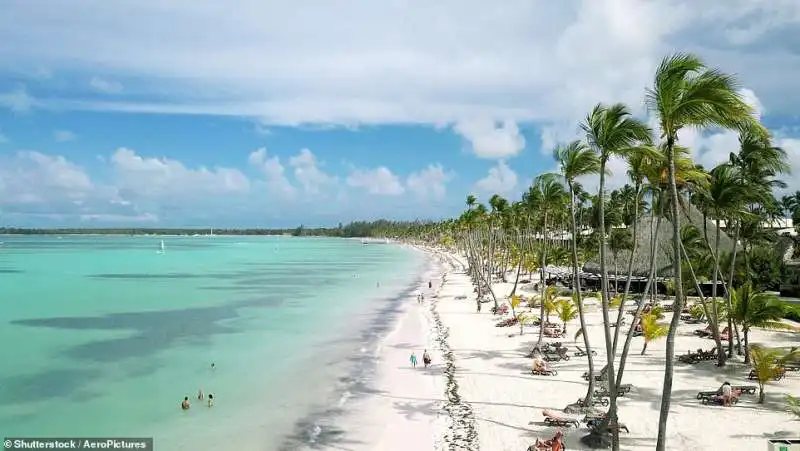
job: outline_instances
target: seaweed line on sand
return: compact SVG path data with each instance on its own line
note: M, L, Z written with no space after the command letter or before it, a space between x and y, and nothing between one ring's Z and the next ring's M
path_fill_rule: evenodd
M451 451L464 450L475 451L479 450L479 444L473 411L470 405L461 398L458 392L459 387L455 375L456 370L455 359L448 343L449 329L444 325L436 308L438 301L438 289L436 294L428 303L429 319L435 341L442 354L444 362L444 374L446 379L445 398L442 408L445 414L445 426L441 439L437 440L436 449L443 451ZM444 272L442 276L442 282L444 282L448 272ZM453 263L448 261L450 267L454 269Z

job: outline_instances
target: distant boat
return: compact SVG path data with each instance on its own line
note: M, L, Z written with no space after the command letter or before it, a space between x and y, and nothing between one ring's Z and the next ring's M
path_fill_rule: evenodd
M156 252L159 254L164 254L165 252L165 244L163 240L161 240L160 245L160 249Z
M210 227L210 231L209 236L214 236L213 230L213 226L211 229Z
M362 245L368 245L369 243L366 239L362 239L361 242Z

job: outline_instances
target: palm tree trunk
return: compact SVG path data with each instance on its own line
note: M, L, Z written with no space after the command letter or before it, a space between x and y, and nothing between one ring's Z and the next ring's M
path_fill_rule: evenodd
M543 336L545 316L544 304L545 288L546 283L545 282L546 248L546 242L547 224L548 214L546 210L544 214L543 233L543 237L541 245L540 281L541 287L540 310L540 327L538 339L534 349L535 350L539 349L543 340Z
M673 266L675 290L675 301L673 305L673 314L666 339L666 359L657 440L656 451L666 451L666 443L667 421L669 414L673 381L675 337L678 327L683 304L683 292L681 272L680 233L680 218L678 214L678 197L676 181L674 148L675 136L668 136L667 141L667 151L669 174L669 182L672 201L671 210L672 210L673 230L672 244L673 250Z
M522 253L519 257L519 260L517 265L516 276L515 280L510 296L514 296L517 288L520 277L520 275L522 267Z
M622 319L623 319L625 302L630 289L632 276L634 255L635 255L638 242L637 237L639 194L641 188L638 182L635 189L634 208L633 231L632 246L628 262L627 274L627 278L625 287L618 310L614 339L612 348L615 356L617 348Z
M570 207L572 238L572 250L573 282L574 294L579 315L579 320L588 361L589 384L587 392L584 399L584 405L590 405L594 388L594 365L590 340L585 320L580 281L580 275L578 265L577 240L577 231L575 211L575 198L572 185L570 182Z
M652 285L653 287L656 274L656 253L658 246L659 231L663 214L663 201L660 207L660 212L657 220L655 229L652 233L651 237L650 260L650 267L648 280L644 288L642 297L639 302L636 310L625 341L620 359L620 366L617 374L616 385L618 386L622 384L622 379L627 359L630 349L637 322L640 320L643 309L645 305L645 298L650 290ZM651 218L651 231L653 222Z
M610 397L610 404L607 416L608 421L611 427L612 435L612 451L619 451L619 432L617 428L617 395L616 374L614 370L614 355L612 347L613 343L610 330L609 309L609 301L608 276L606 265L606 253L605 246L606 242L604 198L605 178L606 158L601 155L599 194L599 223L601 239L600 246L601 284L602 298L602 311L605 342L606 346L607 362L608 386Z
M731 306L731 291L733 288L733 280L738 247L738 242L741 228L741 224L737 222L735 237L733 241L733 245L732 254L729 273L727 294L726 299L728 310L730 312L732 311ZM738 328L735 328L737 343L739 343L739 352L741 352L741 342L738 333ZM729 355L732 356L732 349L729 347ZM749 360L749 356L747 354L744 359ZM729 327L731 327L730 320L730 314L729 317Z
M750 364L749 343L749 327L743 325L744 345L745 358L744 363L746 364Z
M717 291L719 264L720 230L720 218L715 218L715 248L713 249L714 257L714 267L712 279L712 310L713 314L712 335L718 350L718 359L717 366L724 366L726 363L726 356L721 343L719 327L719 316L717 296Z
M641 352L640 355L645 355L646 350L647 348L648 343L649 342L645 341Z

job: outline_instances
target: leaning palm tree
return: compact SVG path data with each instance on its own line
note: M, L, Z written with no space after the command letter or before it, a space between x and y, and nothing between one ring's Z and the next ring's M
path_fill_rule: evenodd
M580 270L578 260L578 229L576 221L576 198L578 189L582 189L575 185L578 177L597 173L599 169L599 160L596 154L583 143L579 141L573 141L567 145L557 147L554 153L569 192L570 204L570 215L572 256L572 287L577 308L581 330L586 331L586 326L582 298L580 278ZM590 405L594 382L594 365L589 334L583 333L583 339L587 354L589 370L589 386L584 401L584 405Z
M674 150L677 144L679 131L685 127L702 128L712 126L741 130L754 130L766 136L766 131L755 118L752 107L747 104L737 90L739 86L733 77L714 69L710 69L696 56L688 54L675 54L664 58L657 70L653 88L646 91L646 102L650 111L655 114L660 130L660 136L665 142L668 169L673 231L672 252L674 283L676 291L675 306L666 343L666 361L656 451L666 451L666 431L671 399L674 365L675 337L683 304L683 297L681 276L680 219L678 215L678 195L675 173L675 159Z
M609 159L614 156L625 156L634 148L651 140L651 131L644 123L632 117L626 106L620 103L609 106L597 104L580 126L585 133L590 147L597 152L600 163L600 175L598 199L600 241L599 246L600 255L601 289L603 296L602 312L606 345L608 384L610 395L610 405L607 420L612 426L612 447L615 451L619 449L618 429L615 427L617 419L616 388L613 345L610 325L608 300L610 299L608 285L608 274L606 264L605 189L605 178Z

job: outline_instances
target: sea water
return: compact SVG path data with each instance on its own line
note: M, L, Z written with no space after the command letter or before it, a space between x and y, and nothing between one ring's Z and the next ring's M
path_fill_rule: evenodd
M315 439L320 427L298 421L332 406L341 407L347 396L347 384L359 380L353 372L367 367L371 337L385 323L404 292L417 284L426 262L420 254L396 245L364 244L356 240L316 238L204 236L188 237L124 236L5 236L0 253L0 436L153 436L158 450L199 449L285 450ZM196 398L199 389L214 395L215 405L210 409ZM193 408L182 412L180 402L187 395Z

